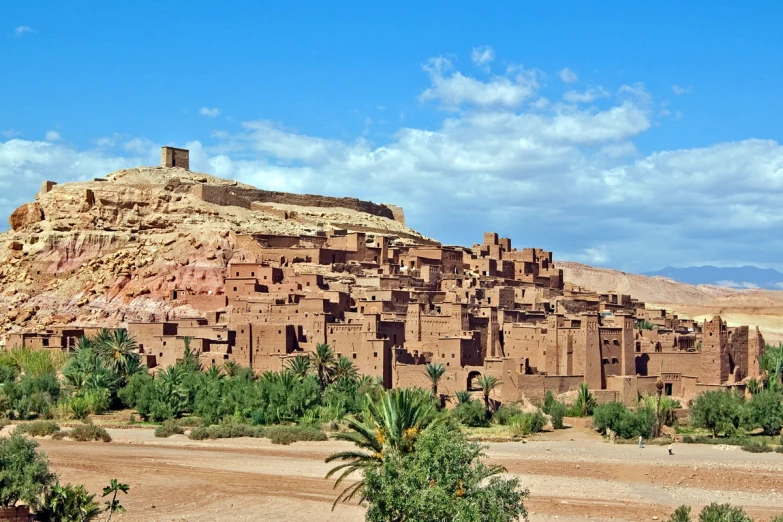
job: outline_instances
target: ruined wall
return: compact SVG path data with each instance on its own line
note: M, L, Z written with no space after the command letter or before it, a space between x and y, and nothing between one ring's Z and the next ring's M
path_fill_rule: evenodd
M349 209L394 220L394 213L389 206L361 200L354 198L343 198L315 195L286 193L234 186L196 185L191 190L194 195L206 202L224 206L238 206L244 208L251 209L253 203L271 203L310 207L332 208L336 207Z

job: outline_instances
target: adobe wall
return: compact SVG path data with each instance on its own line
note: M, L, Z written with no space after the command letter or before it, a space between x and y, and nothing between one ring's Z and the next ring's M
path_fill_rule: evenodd
M519 375L517 379L518 389L518 393L517 400L522 400L523 396L534 403L543 403L544 397L547 390L551 390L555 394L560 394L577 389L584 380L582 375L573 376L524 375Z
M349 209L395 220L394 212L386 205L360 200L356 198L341 198L316 195L287 193L232 186L196 185L191 190L194 195L206 202L226 206L238 206L244 208L251 209L253 203L273 203L309 207L332 208L336 207Z
M404 215L403 208L398 206L389 204L384 205L391 210L394 220L404 225L406 224Z

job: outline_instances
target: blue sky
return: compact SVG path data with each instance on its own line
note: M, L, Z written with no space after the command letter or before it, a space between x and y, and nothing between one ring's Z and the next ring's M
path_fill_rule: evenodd
M578 2L545 3L399 2L391 5L351 2L203 2L63 3L30 1L0 5L0 214L32 199L43 178L60 182L99 176L120 167L157 163L157 147L169 143L193 150L193 168L267 188L358 197L403 205L411 227L447 243L472 245L486 228L511 236L516 245L554 249L556 257L633 271L704 264L782 267L780 229L783 222L783 106L779 94L783 79L783 37L779 28L783 7L778 2L601 3L599 7Z

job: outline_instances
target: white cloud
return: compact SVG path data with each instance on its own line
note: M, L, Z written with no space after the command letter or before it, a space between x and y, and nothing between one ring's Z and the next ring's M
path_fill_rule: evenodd
M594 88L590 88L582 92L571 90L567 91L563 96L563 98L566 102L578 104L583 103L590 103L600 98L606 97L610 94L603 87L596 87Z
M52 130L46 132L45 136L45 140L51 142L55 141L59 141L62 139L60 134L56 131Z
M200 115L210 117L216 117L221 113L220 109L216 107L212 108L206 107L201 107L199 111Z
M12 138L17 137L22 135L22 132L15 129L10 129L2 131L2 135L7 138Z
M387 142L376 146L359 136L351 140L329 139L300 132L267 120L247 121L237 130L221 130L184 144L191 150L191 168L273 190L355 197L403 205L409 225L446 243L471 245L484 230L495 230L514 239L516 246L536 246L555 251L555 257L639 271L672 263L729 265L738 262L779 267L783 251L783 240L777 239L783 223L783 145L773 140L746 140L642 155L633 142L652 126L660 108L642 85L611 86L598 107L549 101L543 88L536 87L531 94L518 97L494 93L494 77L484 82L466 77L443 61L430 64L431 98L460 109L444 115L441 122L428 128L401 125ZM116 156L107 155L104 149L80 151L64 144L13 139L0 144L0 210L7 215L18 205L33 198L43 178L64 181L97 177L121 167L159 163L159 144L143 138L125 139ZM471 79L471 89L458 89L450 82L455 78ZM513 89L518 83L504 75Z
M485 107L496 106L511 108L516 107L534 94L538 86L535 72L525 70L519 67L512 69L511 76L494 76L487 82L483 82L474 78L465 76L460 71L449 72L452 68L451 61L442 57L438 57L430 60L423 68L429 74L432 86L424 91L420 96L421 101L439 100L445 108L458 108L463 105L472 105Z
M559 76L561 80L565 83L574 83L578 81L578 75L574 72L568 68L564 68L559 71Z
M17 27L14 30L14 34L17 36L21 36L27 33L35 34L34 33L38 32L32 28L32 27L24 25L22 25Z
M672 85L672 90L675 95L683 95L691 92L692 91L692 87L688 86L689 87L683 87L676 85Z
M495 54L494 49L490 46L482 46L473 48L471 57L474 64L478 66L483 66L487 65L492 62L495 58Z

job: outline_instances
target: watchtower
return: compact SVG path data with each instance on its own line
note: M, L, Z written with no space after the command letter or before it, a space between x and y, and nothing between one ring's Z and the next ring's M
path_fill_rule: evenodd
M189 150L165 146L161 150L161 166L166 167L178 167L186 169L184 170L189 170Z

